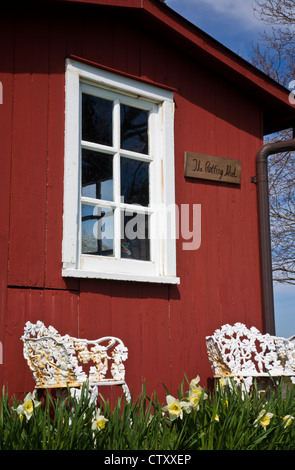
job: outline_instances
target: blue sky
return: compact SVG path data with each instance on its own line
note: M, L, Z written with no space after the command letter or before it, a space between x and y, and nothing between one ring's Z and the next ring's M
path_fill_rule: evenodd
M197 26L224 45L247 60L251 58L251 42L258 41L261 33L269 28L269 26L259 21L253 10L255 4L255 0L166 0L167 5L182 16ZM295 333L295 286L281 285L274 285L275 314L276 334L281 336L289 337Z
M255 4L255 0L166 0L166 4L171 8L226 46L246 59L250 57L250 47L251 41L255 41L259 39L259 33L270 26L261 23L254 12L253 7Z

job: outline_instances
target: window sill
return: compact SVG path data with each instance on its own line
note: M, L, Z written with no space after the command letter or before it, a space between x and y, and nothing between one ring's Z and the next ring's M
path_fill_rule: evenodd
M110 273L79 270L80 269L63 268L62 272L62 276L65 277L83 278L96 279L119 280L125 281L144 282L156 283L167 284L180 284L180 278L175 276L150 276L137 274L119 273Z

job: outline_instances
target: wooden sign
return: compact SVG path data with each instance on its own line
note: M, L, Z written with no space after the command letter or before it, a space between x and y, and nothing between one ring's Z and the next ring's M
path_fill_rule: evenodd
M189 152L185 152L184 165L184 176L189 177L223 182L235 184L240 184L241 180L241 161L239 160L228 159L224 158Z

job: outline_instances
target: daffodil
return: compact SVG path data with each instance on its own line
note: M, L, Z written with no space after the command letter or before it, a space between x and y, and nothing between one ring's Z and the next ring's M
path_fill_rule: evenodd
M100 409L98 409L95 417L92 421L92 427L91 425L92 430L96 430L100 431L105 428L105 425L108 420L107 418L100 414L101 413Z
M164 406L163 410L168 412L169 414L170 420L172 421L178 418L179 416L181 420L183 417L183 410L185 410L189 413L189 403L185 401L181 401L177 399L170 395L167 395L166 398L167 404L168 405Z
M188 394L188 399L193 409L198 409L199 403L200 400L202 396L204 400L208 397L206 393L203 393L203 390L201 386L197 385L199 381L199 377L195 378L197 379L192 380L190 384L190 388Z
M225 388L228 384L228 378L224 377L220 377L222 378L219 378L218 382L219 386L221 389Z
M202 388L200 386L197 386L190 388L189 393L190 396L195 395L199 396L200 397L202 393Z
M259 423L264 429L265 431L266 427L270 424L271 419L273 416L273 414L265 411L266 410L262 410L259 414L257 418L254 423L256 427Z
M199 408L199 404L202 394L202 390L196 389L190 389L188 393L188 402L192 409L196 410Z
M40 402L36 400L35 399L32 395L31 393L28 393L25 398L23 404L19 405L16 409L16 410L19 415L21 420L22 420L25 415L28 421L32 416L34 409L40 405Z
M196 378L191 380L190 385L190 389L197 387L197 385L200 381L200 377L198 375Z
M191 407L195 410L199 408L200 396L201 395L193 394L190 396L189 397L189 402Z
M283 419L285 422L285 426L284 426L285 428L289 426L294 418L294 417L290 415L287 415L283 417Z

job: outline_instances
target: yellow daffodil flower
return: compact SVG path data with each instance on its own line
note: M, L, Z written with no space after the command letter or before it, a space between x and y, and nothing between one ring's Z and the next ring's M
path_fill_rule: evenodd
M192 396L193 395L201 397L202 392L202 388L200 387L192 387L194 388L190 388L189 392L189 396Z
M191 380L190 384L189 388L190 386L190 389L197 387L197 385L200 381L200 377L198 375L196 378Z
M228 379L225 377L221 377L220 379L219 377L218 383L220 388L222 389L226 386L228 385Z
M259 423L265 430L270 423L271 419L273 416L273 414L268 412L268 413L264 410L262 410L259 414L257 418L254 423L256 427Z
M28 393L25 398L23 404L19 405L16 409L17 412L20 416L21 421L25 415L28 421L32 416L34 409L40 405L40 401L35 400L31 393Z
M194 409L198 409L199 407L199 405L201 394L189 393L189 403L193 410Z
M164 406L163 410L168 412L170 420L172 421L178 418L179 416L181 420L183 417L183 409L184 409L188 412L189 412L188 407L189 409L189 403L184 401L181 401L177 399L170 395L167 395L166 398L167 404L168 405Z
M108 420L107 418L100 414L100 409L98 409L95 417L92 421L92 427L91 425L92 430L96 430L100 431L105 428L105 425Z
M197 376L197 379L193 380L190 384L190 388L188 393L188 397L192 404L193 402L195 406L198 405L200 398L201 400L202 392L203 394L203 399L205 399L208 397L206 393L203 393L203 390L201 386L197 385L198 381L199 381Z
M285 428L289 426L294 418L294 417L290 415L287 415L283 417L283 419L285 422L285 426L284 426Z

